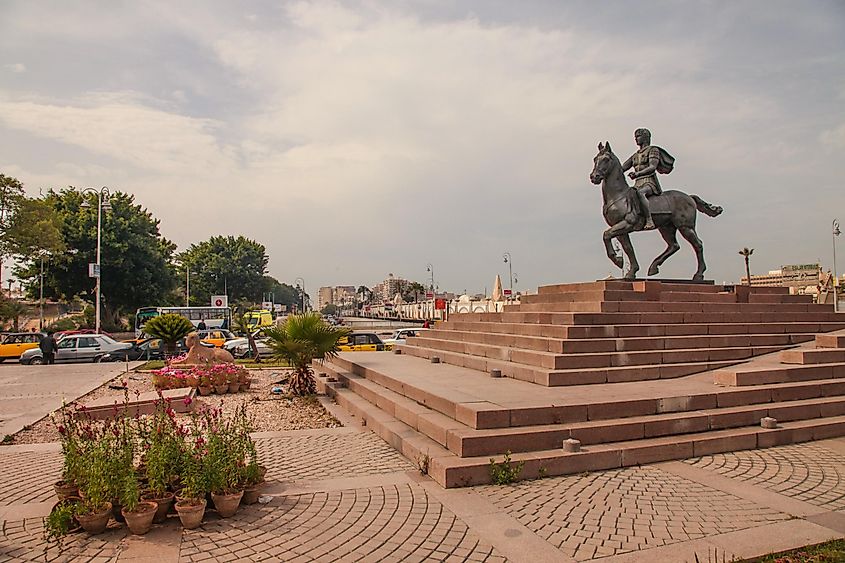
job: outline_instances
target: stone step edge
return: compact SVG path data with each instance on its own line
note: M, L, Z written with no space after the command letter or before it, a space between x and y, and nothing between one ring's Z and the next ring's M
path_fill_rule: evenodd
M336 357L332 362L326 362L318 369L337 373L351 373L395 394L434 411L470 428L479 430L567 423L604 421L656 414L682 413L712 409L724 409L810 399L834 397L845 394L845 382L835 380L823 383L813 382L801 382L767 386L759 388L723 389L708 393L672 397L652 398L567 405L551 405L544 407L505 408L490 402L475 400L463 403L452 402L443 397L429 397L430 392L369 368L364 368L362 373L354 373L352 363Z
M411 356L428 359L435 356L444 363L489 374L490 369L500 369L504 377L515 379L542 386L553 387L652 380L677 378L723 368L745 362L750 358L716 361L687 362L617 366L555 369L486 357L414 346L410 344L396 346L404 353Z
M685 436L681 441L675 437L640 440L630 443L607 444L589 447L577 453L565 453L561 450L549 450L512 454L512 464L523 463L520 478L528 479L626 467L634 465L694 457L719 453L831 438L845 435L845 416L822 419L785 423L776 429L766 430L759 428L732 429ZM378 435L444 488L450 488L491 483L490 466L492 461L503 462L502 456L498 456L485 460L481 458L460 458L437 443L396 419L347 389L335 389L329 384L317 384L354 416L359 416L369 429Z
M592 330L603 329L610 334L599 336L578 336L570 334L560 339L579 340L600 339L665 337L678 336L726 336L766 334L812 334L817 335L845 329L845 323L825 322L804 322L738 323L657 323L630 325L600 324L594 325L562 325L535 323L512 323L460 320L453 319L437 326L441 330L451 330L452 323L458 323L494 326L501 328L516 329L516 327L530 327L549 332L563 329L568 333L586 332ZM780 332L751 332L747 330L734 332L710 332L710 330L728 327L760 328L765 326L767 331L774 327L790 328ZM664 333L644 336L619 335L619 331L628 332L633 328L649 330L664 329ZM694 332L679 334L665 334L665 329L669 327L677 328L682 326L684 330L704 330L704 332ZM534 336L516 332L498 331L490 331L491 334L504 334L516 336ZM471 329L458 329L475 333L476 326Z
M426 336L409 339L404 346L462 354L502 361L508 361L551 370L595 368L625 367L713 361L740 360L785 350L800 345L801 343L773 345L727 346L647 350L584 352L553 352L509 346L430 337ZM440 347L444 342L446 346L463 345L471 345L481 352L507 351L509 356L522 356L526 359L536 358L538 363L529 363L477 353L462 352ZM740 354L747 351L751 354L731 357L694 359L690 361L664 361L662 355L692 356L711 353L731 356L735 353ZM556 367L541 365L550 361L556 364L560 362L570 362L577 365ZM630 358L631 363L619 364L612 364L614 358ZM654 361L653 356L661 355L660 361ZM601 365L605 358L609 359L607 365ZM634 363L643 359L643 363Z
M845 415L845 395L799 400L718 408L601 420L487 429L475 429L413 400L396 393L362 377L351 374L334 372L340 384L368 402L461 457L467 457L502 454L505 449L514 452L531 451L518 444L527 440L551 441L558 444L569 438L579 439L583 445L607 443L599 439L603 434L629 440L681 435L698 432L723 430L759 424L761 418L769 416L780 421L802 420ZM485 450L479 443L489 439L499 444ZM501 446L502 442L509 442L508 446ZM465 454L465 448L470 448L470 452ZM477 443L474 447L470 445L473 441Z
M845 378L845 362L834 362L830 363L808 364L785 364L759 368L719 369L714 372L713 376L715 385L729 387L746 387L760 385L768 385L782 383L792 383L822 380L839 380Z

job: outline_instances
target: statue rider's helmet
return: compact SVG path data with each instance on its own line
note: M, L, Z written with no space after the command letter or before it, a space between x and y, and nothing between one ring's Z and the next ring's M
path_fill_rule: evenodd
M651 141L651 134L649 130L645 128L637 128L634 134L635 139L641 136L645 137L645 145L650 145Z

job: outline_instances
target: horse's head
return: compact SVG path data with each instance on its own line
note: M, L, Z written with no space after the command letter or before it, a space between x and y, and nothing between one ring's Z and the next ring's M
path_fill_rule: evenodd
M601 141L598 145L598 153L594 158L594 167L590 175L590 179L592 183L597 185L607 178L611 168L618 160L612 152L609 142L602 144Z

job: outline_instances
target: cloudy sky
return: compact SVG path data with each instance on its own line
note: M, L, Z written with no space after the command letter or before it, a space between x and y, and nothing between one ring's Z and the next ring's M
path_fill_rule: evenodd
M162 233L182 249L217 234L245 235L267 246L271 274L286 283L303 276L312 295L319 285L374 284L390 273L427 281L426 264L434 264L436 284L451 291L490 291L495 274L508 275L501 254L510 251L520 290L562 281L584 281L618 273L603 254L600 191L587 180L598 141L608 140L623 160L634 151L633 130L644 125L677 158L675 172L661 179L665 188L686 190L727 209L720 218L699 217L699 232L706 245L709 279L737 280L744 270L739 248L755 247L751 266L759 273L790 263L831 262L831 221L838 215L845 221L845 5L840 1L609 2L541 0L261 1L3 1L0 5L0 172L23 180L32 195L52 186L105 186L131 193L160 220ZM685 245L666 265L662 274L688 278L695 270L692 251ZM636 235L635 243L643 270L664 245L655 232Z

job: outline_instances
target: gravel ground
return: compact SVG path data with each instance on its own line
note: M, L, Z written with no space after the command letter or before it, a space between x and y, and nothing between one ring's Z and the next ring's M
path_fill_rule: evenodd
M222 406L224 413L229 415L242 402L247 402L249 415L253 416L256 431L279 431L336 427L343 426L314 398L294 398L272 392L273 387L281 387L286 390L286 384L276 384L280 381L286 380L289 370L279 369L277 370L250 370L252 384L249 390L235 394L213 395L196 398L202 403L211 406ZM141 393L154 391L150 373L130 373L128 377L124 374L83 396L78 402L84 405L100 400L111 399L122 402L124 398L124 390L120 387L125 380L129 391L130 399L134 398L136 390ZM14 435L14 444L27 444L59 441L59 435L49 416ZM114 390L109 386L119 386Z

